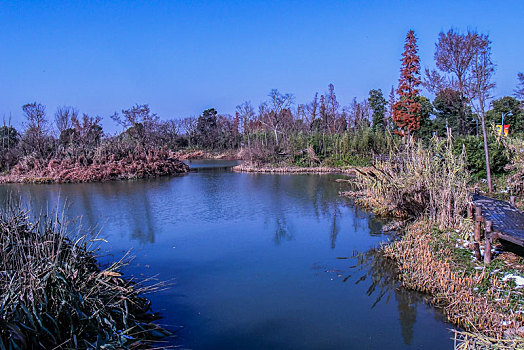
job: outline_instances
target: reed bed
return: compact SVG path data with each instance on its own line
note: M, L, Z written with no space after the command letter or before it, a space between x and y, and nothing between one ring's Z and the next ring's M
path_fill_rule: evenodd
M523 343L524 339L520 337L511 339L500 339L491 337L476 333L472 333L464 331L458 331L454 330L454 346L455 350L509 350L522 349L524 344Z
M401 239L381 248L385 256L393 259L398 267L398 275L403 287L427 294L431 303L443 309L449 321L462 329L456 336L456 349L517 349L524 349L524 340L518 336L517 331L524 330L524 299L521 291L504 280L501 275L511 272L500 262L485 266L475 263L473 254L462 246L467 233L472 231L472 222L464 217L469 200L468 184L470 179L464 148L459 156L453 152L453 140L435 138L425 145L412 139L393 148L387 156L376 160L371 170L356 169L359 174L355 182L357 189L357 203L370 208L377 214L395 216L405 219L409 222Z
M0 213L0 349L70 349L74 348L121 349L152 348L156 341L172 334L154 323L159 317L151 311L150 302L141 295L163 288L160 284L145 285L123 277L121 270L126 263L127 256L103 269L97 263L93 246L97 243L89 239L87 234L73 239L66 225L56 216L31 220L28 212L12 207Z
M323 174L330 173L341 174L356 175L356 171L354 167L307 167L285 166L255 166L257 165L246 163L248 164L243 164L233 167L233 171L239 172L256 173L269 173L292 174Z
M0 183L68 183L91 182L101 182L115 180L149 178L189 172L189 167L178 159L174 153L159 149L161 150L139 151L135 154L130 154L120 159L116 159L113 155L105 157L99 157L96 162L85 164L69 159L52 159L47 162L34 158L26 158L18 163L7 175L0 176Z
M402 239L382 248L387 256L394 259L399 267L399 277L404 287L422 292L430 295L433 304L444 309L449 321L469 332L479 333L500 340L507 329L517 329L522 326L524 321L520 304L514 302L512 294L497 274L490 273L488 269L481 266L477 269L469 267L465 264L460 264L455 250L455 239L440 232L432 232L431 225L428 221L419 221L409 226ZM524 342L519 344L524 347Z
M459 156L453 155L453 142L451 138L443 139L433 138L427 146L410 138L403 144L392 148L388 156L382 160L377 159L373 165L373 169L367 171L356 169L359 175L356 185L366 193L365 199L360 199L359 203L378 208L384 214L416 219L424 217L437 224L441 227L453 227L460 223L465 212L469 197L468 190L469 175L464 150Z

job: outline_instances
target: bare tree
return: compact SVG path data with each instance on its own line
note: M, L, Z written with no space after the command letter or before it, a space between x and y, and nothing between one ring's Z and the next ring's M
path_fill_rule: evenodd
M261 122L273 132L275 139L275 145L279 147L279 140L278 135L284 123L285 117L290 113L286 113L294 102L294 98L292 94L281 94L277 89L273 89L268 96L270 97L270 101L263 103L260 107Z
M34 103L25 104L22 108L24 115L26 119L26 129L32 129L44 133L48 131L48 122L45 116L46 114L45 110L45 106L39 103L34 102Z
M193 142L192 144L193 138L196 132L197 122L197 118L193 116L191 117L187 117L181 120L181 128L182 130L186 135L188 139L188 146L192 148Z
M370 123L372 112L367 100L360 102L357 101L356 97L353 99L351 104L348 108L348 125L353 127L358 128L365 125L369 125Z
M387 129L391 129L391 128L393 124L393 107L396 101L396 96L394 87L392 85L388 99L387 105L388 105L387 117L384 123Z
M81 154L80 160L84 165L88 165L92 160L98 145L103 135L102 127L100 125L101 117L91 117L84 113L81 120L76 116L71 117L72 126L75 132L75 142L74 147L76 148L75 152L77 156Z
M435 45L435 52L434 57L438 68L442 74L434 70L432 71L426 69L426 77L424 82L424 86L433 93L437 94L445 88L450 88L456 90L460 93L461 102L459 111L458 130L459 134L465 134L466 130L466 122L467 106L470 101L468 98L469 82L471 78L472 70L472 63L478 50L479 38L479 34L473 31L469 31L465 34L455 32L453 28L446 33L442 32L439 35L438 41Z
M33 103L27 104L22 107L26 121L24 124L25 128L24 134L22 139L24 155L34 154L38 159L45 159L52 153L53 143L49 135L49 126L46 117L45 106L35 102Z
M306 106L306 111L305 109L306 115L306 124L307 122L311 128L312 125L314 120L317 118L318 114L319 105L318 104L318 93L315 93L315 95L313 101Z
M253 107L250 102L246 101L241 104L236 106L236 114L240 121L241 130L244 135L246 135L248 143L248 148L251 161L252 159L250 131L251 133L251 124L255 116L255 112Z
M55 124L60 134L64 131L73 127L72 120L78 117L78 111L75 107L63 106L58 108L55 114Z
M146 149L150 147L158 146L159 137L158 133L160 125L160 120L156 113L151 113L149 106L148 104L140 105L138 104L127 110L122 110L122 117L117 112L111 117L113 120L125 128L127 128L126 133L129 136L142 147Z
M488 100L492 97L490 94L491 90L495 87L495 83L492 80L494 74L495 68L494 64L491 59L491 43L487 35L477 35L475 46L476 50L472 62L472 73L471 96L474 100L473 106L476 111L481 117L486 165L487 177L489 192L492 192L492 186L488 145L488 140L485 122L485 109Z

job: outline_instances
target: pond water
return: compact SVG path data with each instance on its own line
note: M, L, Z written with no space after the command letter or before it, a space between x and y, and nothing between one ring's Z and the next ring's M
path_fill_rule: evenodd
M190 349L439 349L453 348L449 326L441 314L427 306L420 295L399 288L393 277L391 265L372 249L390 238L381 232L382 223L337 195L345 184L334 181L342 176L324 175L293 175L247 174L202 169L183 176L140 181L53 185L0 185L0 199L10 194L20 198L36 212L62 204L69 217L82 216L82 225L98 227L109 243L101 245L102 261L117 259L130 249L135 258L125 272L141 278L152 276L174 282L168 289L149 296L154 310L164 315L161 323L178 332L171 344Z

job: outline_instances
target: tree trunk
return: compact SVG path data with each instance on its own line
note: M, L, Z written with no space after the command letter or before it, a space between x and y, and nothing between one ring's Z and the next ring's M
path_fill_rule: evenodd
M488 188L489 193L493 192L492 185L490 167L489 156L488 141L486 129L484 113L484 112L482 107L481 114L481 120L483 136L484 148L486 167L487 176Z
M251 145L250 140L250 136L249 132L247 133L248 143L249 155L251 163L252 163L253 160L252 155Z

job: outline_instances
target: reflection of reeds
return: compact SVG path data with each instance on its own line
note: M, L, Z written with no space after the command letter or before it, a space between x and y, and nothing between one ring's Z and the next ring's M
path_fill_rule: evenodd
M481 332L488 336L500 338L504 330L510 328L517 328L523 325L523 315L508 309L509 296L503 290L503 285L497 277L491 274L484 269L471 271L461 268L453 258L452 243L446 242L447 237L439 233L438 237L431 233L431 226L426 222L418 222L408 227L405 235L401 240L383 248L386 255L395 259L400 270L400 276L402 283L405 287L431 295L434 304L444 309L449 321L461 327L467 331Z
M408 290L399 285L398 277L398 269L394 261L386 256L381 248L373 248L363 253L356 252L350 257L357 260L356 266L352 266L352 270L365 273L355 282L357 284L364 280L369 279L370 284L366 292L367 296L374 296L374 301L371 307L372 309L385 298L385 302L388 302L393 294L397 302L402 336L405 344L410 344L413 337L413 330L416 319L417 312L416 310L419 294ZM352 275L348 275L343 281L346 282Z
M113 348L137 348L150 346L153 341L168 335L167 331L152 323L158 317L150 311L150 302L139 295L159 289L160 285L147 286L124 279L119 271L127 262L121 260L102 270L97 264L91 242L84 235L75 240L68 239L66 227L56 218L31 223L27 212L16 209L12 209L1 214L0 221L0 349L29 348L41 349L62 348L99 348L103 346Z

